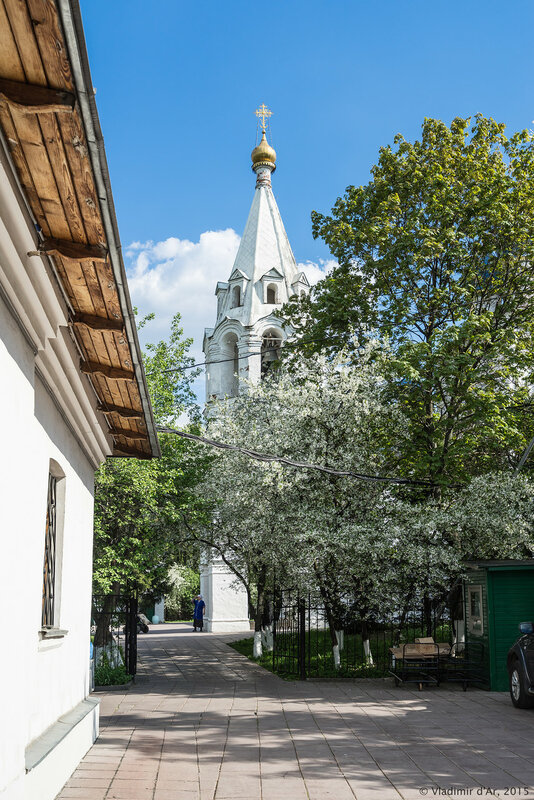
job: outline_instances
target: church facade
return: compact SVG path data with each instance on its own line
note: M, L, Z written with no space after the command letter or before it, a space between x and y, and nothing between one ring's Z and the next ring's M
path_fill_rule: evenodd
M261 142L251 153L253 171L256 176L254 196L242 239L228 281L216 284L217 314L215 326L205 331L203 346L206 364L206 402L233 398L246 389L245 381L259 382L272 362L277 360L279 350L291 332L275 314L293 295L308 294L310 286L305 274L298 269L272 189L271 177L276 168L276 153L267 141L265 123L266 110L263 105L261 115L263 119ZM201 585L207 608L207 630L239 630L247 626L247 609L245 592L235 588L235 582L221 560L208 560L201 567Z

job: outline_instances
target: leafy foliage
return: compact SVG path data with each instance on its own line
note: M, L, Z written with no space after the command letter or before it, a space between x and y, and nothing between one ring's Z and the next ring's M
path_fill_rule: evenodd
M196 570L184 565L176 565L170 568L168 576L168 589L165 596L165 616L169 619L188 619L192 618L193 599L200 591L200 578L198 570Z
M200 500L193 490L201 475L207 458L191 457L191 445L176 437L161 435L160 442L162 457L154 460L111 459L101 466L96 475L95 516L95 540L93 581L96 592L105 594L134 586L141 592L162 593L166 587L169 567L184 556L185 543L180 522L185 509L192 518L202 513ZM157 423L175 424L184 412L189 412L189 425L192 431L198 431L198 410L194 404L191 383L194 377L186 368L192 363L186 352L192 340L184 340L178 314L173 320L169 341L147 346L145 368Z
M300 337L296 345L304 350L336 352L350 346L354 333L359 341L375 334L390 341L393 354L388 375L390 399L399 405L408 422L408 434L399 452L399 467L406 474L428 478L444 486L516 462L533 432L532 418L523 412L529 406L534 350L531 302L534 288L534 137L525 130L506 138L503 125L478 115L474 120L455 119L450 127L437 120L425 119L420 140L412 143L397 135L394 146L382 147L370 182L364 186L350 186L336 202L331 215L312 213L313 234L325 240L339 265L318 285L311 299L294 299L283 311Z
M225 559L248 590L252 616L261 623L262 594L276 575L278 584L311 591L325 608L331 633L341 627L348 601L358 619L371 623L393 609L410 609L418 604L430 610L429 599L443 598L468 558L529 557L534 551L534 483L526 476L487 474L445 499L432 496L414 498L390 484L368 482L249 460L245 455L224 451L213 458L210 469L198 490L213 505L213 524L201 534ZM300 356L230 402L218 404L212 412L209 435L221 441L316 464L381 476L394 474L400 449L405 443L410 422L390 397L388 348L371 341L362 347L348 349L334 355ZM259 587L254 598L252 586Z
M124 664L113 665L110 661L106 653L102 653L99 664L95 668L94 676L95 686L123 685L131 681L134 677L127 673Z

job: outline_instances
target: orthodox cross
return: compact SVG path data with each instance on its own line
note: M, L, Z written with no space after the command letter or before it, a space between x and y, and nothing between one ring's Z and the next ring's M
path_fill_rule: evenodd
M255 112L256 116L260 119L261 117L262 132L265 133L266 129L266 119L268 120L269 117L272 116L272 112L266 107L263 102L260 107Z

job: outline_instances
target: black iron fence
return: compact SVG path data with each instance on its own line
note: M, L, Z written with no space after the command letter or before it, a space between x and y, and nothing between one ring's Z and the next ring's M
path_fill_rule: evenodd
M334 677L376 677L388 674L391 667L391 649L421 638L426 638L445 645L452 645L455 640L455 632L450 610L445 603L422 598L420 603L385 615L369 614L363 619L355 611L350 599L344 598L341 614L338 610L334 626L328 623L333 620L320 597L290 589L276 590L270 597L271 620L273 636L272 667L279 674L300 679Z
M92 624L91 629L94 651L94 660L97 667L103 660L112 667L123 664L128 674L135 675L137 670L137 628L138 602L137 597L113 595L93 595L92 602Z

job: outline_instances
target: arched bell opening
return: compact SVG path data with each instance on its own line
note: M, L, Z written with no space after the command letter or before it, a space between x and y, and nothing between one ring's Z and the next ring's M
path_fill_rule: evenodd
M275 329L270 329L265 331L262 337L261 358L261 377L263 378L273 367L279 360L280 356L280 351L282 344L282 337L279 331Z
M232 397L236 397L239 392L239 361L238 338L236 334L232 333L227 333L221 344L221 391L223 396Z

